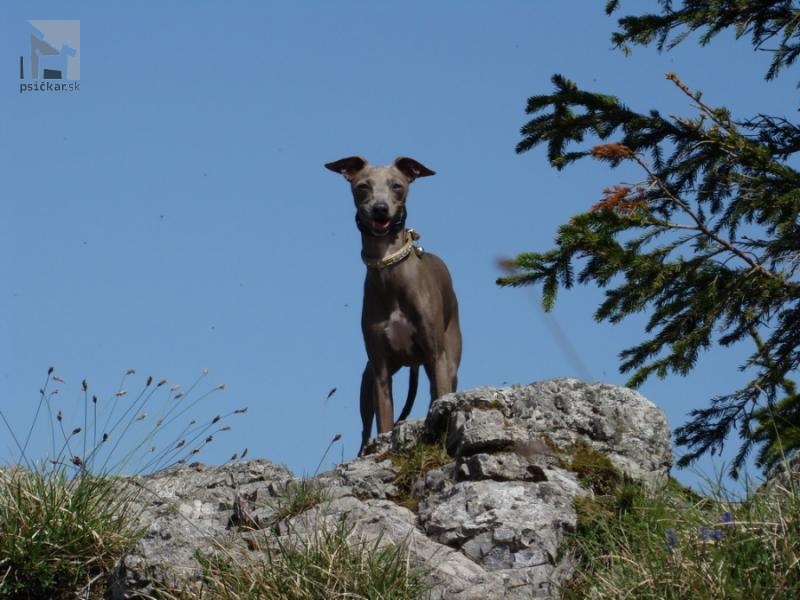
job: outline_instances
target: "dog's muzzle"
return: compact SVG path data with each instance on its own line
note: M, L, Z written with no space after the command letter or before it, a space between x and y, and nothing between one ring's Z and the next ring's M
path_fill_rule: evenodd
M385 228L381 227L377 228L364 223L361 219L357 212L355 218L357 227L361 233L374 237L382 237L388 234L400 231L404 228L407 216L406 208L404 206L401 211L392 221L385 219L388 223ZM371 222L376 223L379 221L373 218Z

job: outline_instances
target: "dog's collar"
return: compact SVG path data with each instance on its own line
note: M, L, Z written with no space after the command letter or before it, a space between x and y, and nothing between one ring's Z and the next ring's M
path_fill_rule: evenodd
M380 259L371 259L366 257L362 250L361 257L363 262L369 268L380 270L401 262L414 253L420 258L424 251L423 247L414 247L413 242L419 239L420 235L413 229L405 229L405 241L402 247L397 251Z

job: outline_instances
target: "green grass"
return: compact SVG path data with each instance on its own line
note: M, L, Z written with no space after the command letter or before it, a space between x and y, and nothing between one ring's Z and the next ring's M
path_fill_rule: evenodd
M175 440L160 444L158 434L195 404L179 388L155 384L149 377L139 394L120 404L122 388L109 399L110 412L104 417L95 413L98 402L89 399L86 382L82 383L83 400L77 423L63 414L55 392L47 388L52 381L60 382L50 370L30 428L7 428L20 453L19 467L0 470L0 600L61 599L80 597L101 598L106 594L106 576L118 558L134 545L142 534L128 506L140 489L122 485L116 476L123 465L135 465L132 472L147 473L190 460L219 433L228 429L220 421L243 408L200 424L190 421ZM631 481L615 469L607 457L584 444L558 451L561 466L574 472L591 494L576 501L577 530L566 538L562 552L575 554L578 569L561 590L562 599L609 598L668 600L787 600L800 598L800 496L794 482L784 478L738 502L718 485L706 498L671 481L656 490ZM326 489L313 479L303 479L287 484L269 504L274 515L261 531L250 531L218 545L215 552L196 555L203 570L202 589L158 590L162 598L229 600L268 598L277 600L346 599L401 600L424 597L428 593L423 572L412 564L408 546L363 539L346 523L315 527L305 539L294 531L279 537L275 525L330 499ZM397 470L394 501L415 511L419 502L417 486L424 474L453 461L441 440L386 454ZM34 461L28 444L35 424L46 417L50 427L50 452ZM141 416L157 390L165 390L167 405L148 418ZM121 441L133 436L133 444Z
M398 470L394 483L398 490L397 495L391 499L398 504L412 510L416 510L420 500L415 490L416 483L427 472L453 462L446 449L444 436L442 439L432 443L420 440L410 449L398 452L389 452L387 456Z
M275 497L264 502L273 512L268 523L264 524L265 527L273 527L285 519L296 516L317 505L329 500L330 496L325 486L312 479L303 478L296 481L291 481L282 486Z
M70 473L146 475L194 460L219 435L231 429L226 423L229 418L246 412L247 408L240 408L204 421L198 421L187 415L204 399L223 390L224 383L201 392L200 386L209 373L206 369L186 388L149 377L137 383L134 370L126 371L115 392L99 397L91 393L87 380L82 381L78 392L73 390L50 368L43 384L31 423L26 428L10 424L0 410L0 418L17 449L16 463L34 472L43 464L56 469L63 467ZM31 449L30 444L34 438L49 439L49 449ZM25 436L15 433L26 430Z
M242 549L221 548L219 552L196 555L204 571L202 590L189 593L185 591L170 597L183 599L198 598L217 600L243 600L247 599L294 600L346 599L351 600L414 600L425 597L427 589L420 571L411 565L406 544L381 544L379 540L367 541L356 536L352 528L341 522L333 527L320 526L307 540L292 536L278 539L265 530L262 543L250 542L249 549L263 552L265 559L253 558Z
M199 395L192 393L207 374L207 370L187 389L146 378L138 391L128 394L127 383L134 370L125 373L116 391L102 400L89 394L89 384L82 380L75 404L63 379L49 369L35 406L33 417L28 427L14 427L0 411L0 418L17 450L16 467L0 471L0 600L74 598L79 591L82 597L101 598L105 593L106 577L116 560L137 543L143 531L135 525L139 515L131 510L131 503L142 490L121 483L120 474L148 474L194 459L218 434L230 429L223 421L229 416L245 412L243 408L199 423L184 416L202 399L224 387L219 385ZM49 449L39 450L30 443L39 436L49 441ZM166 437L178 428L177 438ZM33 436L42 428L47 435Z
M133 492L126 492L109 478L84 474L70 480L63 469L45 473L12 469L0 471L0 599L74 598L77 591L84 588L100 590L91 597L101 597L105 582L102 578L121 555L137 542L142 532L133 526L125 510Z
M800 598L800 500L795 490L775 485L769 493L754 493L744 502L732 502L718 485L711 497L703 498L672 483L659 489L649 490L639 484L620 482L609 494L577 500L576 505L579 518L577 531L566 543L577 551L578 565L574 576L562 590L562 599L606 598L685 600L756 600Z
M195 556L203 569L203 580L199 589L161 590L161 596L170 600L196 598L216 600L272 599L279 600L311 600L345 598L349 600L414 600L425 597L429 589L422 569L412 565L407 544L382 543L380 539L368 541L356 534L354 526L341 521L334 525L327 523L320 516L320 523L303 536L289 526L287 535L279 535L278 524L330 500L330 495L324 485L312 479L303 479L286 483L266 505L274 512L260 531L252 531L243 538L224 545L218 542L216 552L199 553ZM399 471L395 482L400 492L397 501L415 505L419 502L413 491L414 484L424 472L452 461L444 449L443 443L435 444L421 443L408 451L388 454Z
M575 473L578 477L579 482L586 487L591 489L597 494L606 494L618 488L623 479L622 475L613 465L608 457L585 443L579 443L566 452L567 456L562 456L560 461L562 467Z

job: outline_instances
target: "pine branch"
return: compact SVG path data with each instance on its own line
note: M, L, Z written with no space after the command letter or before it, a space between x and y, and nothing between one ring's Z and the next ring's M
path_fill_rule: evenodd
M632 44L646 46L654 42L659 51L668 50L683 42L692 32L701 32L699 43L705 46L719 33L732 27L738 39L749 35L754 49L774 53L766 77L767 81L775 78L783 68L792 65L800 54L800 8L791 0L713 0L682 0L680 8L674 9L671 0L658 0L662 12L624 17L618 20L619 30L612 35L612 43L628 53ZM606 5L606 11L609 15L618 8L618 2L613 0ZM766 44L777 41L777 47L768 48Z
M740 390L712 399L710 407L693 411L689 422L677 431L678 441L688 449L683 465L706 453L719 451L730 433L736 429L743 440L732 470L736 471L754 445L772 446L771 430L764 425L763 405L773 406L800 366L800 285L796 277L800 263L800 174L786 163L785 152L800 136L793 125L767 117L737 123L725 107L712 107L671 73L667 77L692 101L698 116L664 118L656 111L637 113L610 96L583 91L560 74L553 77L555 92L530 99L527 113L534 118L523 128L518 153L547 143L549 162L558 169L587 156L607 162L612 168L628 160L643 169L643 183L605 188L602 199L558 229L553 250L522 254L512 263L516 270L497 281L501 285L543 284L543 305L550 311L559 289L582 283L608 288L594 318L615 323L636 312L649 311L645 340L621 353L621 371L631 373L629 385L637 386L652 376L686 375L695 367L702 353L718 344L729 345L752 339L752 331L767 335L741 368L755 372L750 382ZM790 423L794 407L789 399L779 414ZM783 131L780 143L765 143L766 132ZM620 141L592 145L615 137Z

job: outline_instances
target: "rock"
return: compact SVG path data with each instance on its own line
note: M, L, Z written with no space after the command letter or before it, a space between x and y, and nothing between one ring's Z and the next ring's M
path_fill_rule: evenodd
M410 421L406 420L397 423L391 432L379 435L368 442L364 449L364 456L379 454L383 454L390 451L398 452L412 447L418 440L423 433L425 426L423 421Z
M127 482L144 490L133 509L146 529L145 537L118 564L111 583L111 597L119 599L152 593L159 584L190 586L203 576L195 552L211 552L222 543L240 548L241 560L266 560L264 550L253 541L267 533L276 539L272 550L313 539L322 528L345 526L354 540L380 545L395 544L407 549L410 563L422 567L434 599L553 598L574 567L570 553L563 551L564 540L576 527L575 499L590 493L571 469L570 454L579 446L605 455L618 470L652 484L664 479L671 465L670 433L662 412L636 392L624 388L562 379L504 388L482 388L447 395L433 403L426 421L406 421L368 444L365 455L305 482L265 460L213 468L179 469ZM280 499L290 485L313 485L325 491L317 503L287 516ZM413 449L433 448L443 440L452 458L442 465L440 450L434 466L407 479Z
M360 498L368 498L383 499L397 494L397 487L393 484L398 472L390 459L378 460L374 458L358 459L338 466L335 470L336 478L321 478L342 488L342 492Z
M419 519L426 533L433 539L461 551L469 558L491 572L502 570L516 571L514 587L534 597L552 597L551 576L558 562L557 555L564 531L574 531L576 516L572 501L576 497L586 493L576 482L565 479L556 484L549 483L477 481L461 482L444 494L432 494L420 504Z
M547 476L543 468L515 452L500 452L493 454L482 453L469 456L460 461L458 472L459 479L471 479L475 480L488 479L500 481L547 481Z
M582 443L607 456L618 469L636 479L644 479L651 483L658 483L667 475L672 463L670 436L665 416L656 406L631 389L603 384L591 384L567 378L504 388L480 388L461 393L449 394L433 403L425 424L427 434L435 437L436 431L449 427L448 446L459 456L473 454L484 449L513 448L521 454L530 456L532 446L538 441L540 446L552 445L563 450Z
M389 544L407 544L411 561L426 570L436 589L433 598L445 598L482 600L503 586L502 579L498 576L488 573L468 557L425 536L416 526L416 514L389 501L377 500L362 501L349 497L322 504L291 520L286 526L286 530L302 535L308 535L323 526L332 527L343 521L350 524L352 528L350 535L356 540L364 542L368 548L377 542L379 548Z
M448 444L448 449L452 451L459 456L473 454L477 452L490 452L510 449L519 441L527 439L527 431L498 410L486 410L471 408L467 411L457 411L451 414L448 442L452 442L452 445Z
M151 593L154 583L181 586L183 581L200 578L200 568L195 558L195 551L213 551L215 540L228 536L235 494L250 495L253 499L271 497L278 487L295 478L288 470L263 460L259 460L215 468L185 467L130 480L129 484L139 488L138 502L129 507L145 530L145 534L136 547L118 562L110 588L112 598L128 598Z

